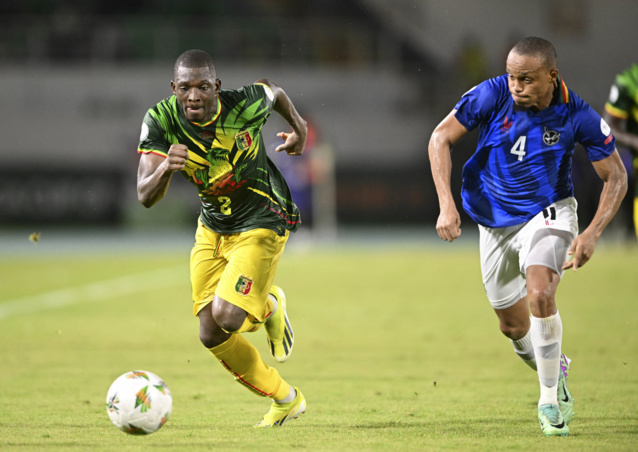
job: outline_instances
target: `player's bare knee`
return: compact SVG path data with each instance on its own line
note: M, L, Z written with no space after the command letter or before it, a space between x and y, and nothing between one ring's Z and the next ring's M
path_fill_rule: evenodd
M221 344L230 338L230 334L222 330L215 320L212 313L212 304L202 309L198 314L200 323L199 330L199 337L200 341L205 347L209 349Z
M247 314L244 310L216 296L212 304L212 314L215 321L218 326L225 331L230 333L238 331L242 326L246 318Z
M524 337L527 333L529 329L529 325L521 324L507 323L501 322L499 325L502 333L508 338L512 340L518 340Z
M201 343L208 349L215 347L225 342L230 336L230 334L225 332L219 328L213 329L208 329L200 328L199 337Z
M199 336L200 342L207 348L212 348L218 345L214 340L213 336L210 332L201 330L200 328Z
M554 314L556 310L555 305L555 299L553 291L549 288L528 288L528 298L532 314L536 317L546 317Z
M221 316L219 317L215 317L215 319L220 328L227 332L231 333L235 332L239 330L243 324L244 319L243 318L240 320L235 317L231 316Z

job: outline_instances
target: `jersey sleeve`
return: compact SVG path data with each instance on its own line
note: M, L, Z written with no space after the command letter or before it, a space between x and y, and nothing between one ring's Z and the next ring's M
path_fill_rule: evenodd
M252 113L259 111L261 116L262 115L268 116L272 110L274 103L274 96L272 90L267 85L260 83L255 83L255 84L244 86L234 91L230 90L225 93L233 98L234 102L238 103L245 99L245 104L247 108L255 110Z
M170 146L165 137L165 133L160 122L154 115L153 108L146 113L146 114L143 120L138 148L138 153L143 154L150 153L166 157Z
M507 82L504 75L497 78L486 80L465 93L455 107L456 111L455 118L468 130L472 130L482 123L487 122L492 114L497 108L498 103L502 100L504 93L507 93Z
M262 98L268 106L271 111L274 104L274 94L269 86L265 84L261 83L256 83L245 88L254 96Z
M574 122L575 138L586 150L589 160L593 162L601 160L611 155L615 149L615 140L611 132L611 128L596 111L579 97L570 91L574 112L572 113Z
M274 103L274 96L271 89L266 85L259 83L244 86L236 90L227 90L223 91L223 96L226 103L234 112L232 115L237 117L233 121L233 127L243 130L249 129L256 135L271 114Z

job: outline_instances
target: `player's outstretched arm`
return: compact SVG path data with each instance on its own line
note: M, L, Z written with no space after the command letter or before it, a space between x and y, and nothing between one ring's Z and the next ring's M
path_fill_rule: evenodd
M455 204L451 190L451 171L452 167L451 152L452 148L468 131L455 117L455 109L435 128L431 136L428 148L431 170L438 197L440 212L436 226L437 234L444 240L451 242L461 235L460 216Z
M596 243L605 228L616 214L627 191L627 174L618 152L614 151L609 157L593 163L594 168L599 176L604 182L597 210L589 226L573 240L567 254L573 258L564 263L563 269L573 268L575 271L589 261L593 254Z
M177 144L170 147L166 158L150 153L142 154L140 160L138 168L137 183L138 200L146 207L149 208L163 198L168 189L173 173L184 168L188 157L188 149L185 145Z
M298 113L290 99L282 88L273 82L266 79L261 79L256 82L269 86L273 93L274 97L274 101L273 110L279 114L292 128L292 133L281 132L276 135L284 139L284 143L275 148L277 152L285 151L288 155L301 155L304 151L307 134L307 123Z

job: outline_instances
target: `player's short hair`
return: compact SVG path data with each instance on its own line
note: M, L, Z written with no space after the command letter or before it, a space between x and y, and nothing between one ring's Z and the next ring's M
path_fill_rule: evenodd
M540 56L547 69L555 69L557 64L557 53L553 44L549 41L539 37L526 37L515 44L511 51L519 55L532 56Z
M194 49L186 51L179 56L176 61L174 67L174 72L176 72L179 67L194 68L201 68L206 67L210 69L212 75L214 76L216 72L213 60L210 54L202 50Z

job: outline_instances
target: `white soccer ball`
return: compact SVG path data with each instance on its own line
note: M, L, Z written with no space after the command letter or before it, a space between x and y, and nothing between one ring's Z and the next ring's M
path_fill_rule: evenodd
M117 378L110 387L107 393L106 402L107 413L115 426L126 433L136 435L144 435L153 433L162 427L170 416L172 408L172 398L170 390L164 381L156 375L147 371L130 371Z

